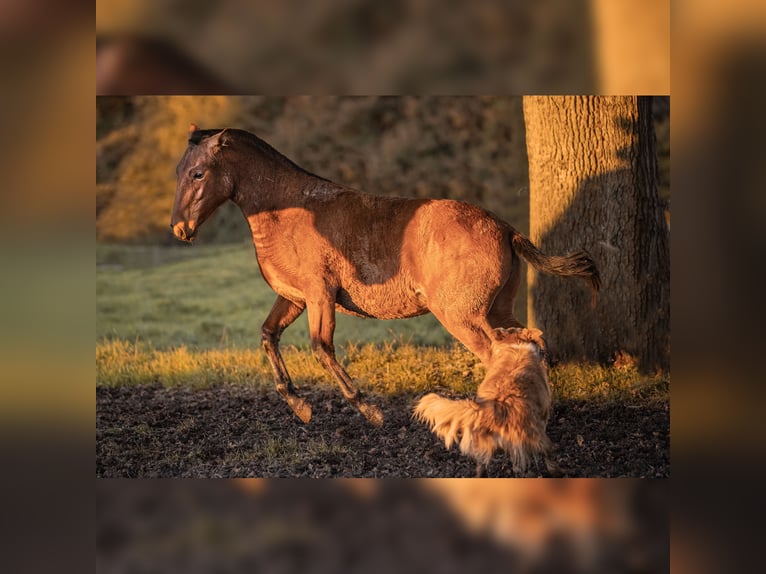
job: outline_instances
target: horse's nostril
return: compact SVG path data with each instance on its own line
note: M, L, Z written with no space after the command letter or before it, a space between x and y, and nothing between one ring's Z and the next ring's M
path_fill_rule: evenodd
M172 231L176 238L180 239L185 241L187 237L184 227L183 223L178 223L178 224L170 226Z

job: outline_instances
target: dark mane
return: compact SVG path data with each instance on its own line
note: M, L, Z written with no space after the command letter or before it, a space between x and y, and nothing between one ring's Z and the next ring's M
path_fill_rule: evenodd
M201 130L199 129L192 132L189 136L188 142L192 145L198 145L205 139L222 131L223 131L223 128L219 129L209 129Z
M226 129L227 135L245 144L255 148L260 152L269 157L296 169L304 173L323 180L330 181L303 168L278 151L269 144L255 135L247 131L234 128L219 128L217 129L210 129L196 130L190 134L188 141L190 145L198 145L207 138L217 134Z

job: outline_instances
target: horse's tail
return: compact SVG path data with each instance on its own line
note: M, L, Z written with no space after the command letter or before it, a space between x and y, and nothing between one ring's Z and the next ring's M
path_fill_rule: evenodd
M536 269L549 274L567 277L581 277L587 282L593 291L593 302L595 305L596 293L600 290L601 280L597 266L589 254L583 250L563 256L550 256L543 253L524 235L513 229L510 239L511 246L514 251Z
M452 400L430 393L420 399L414 410L414 417L430 426L432 431L450 448L454 444L459 444L460 451L486 466L496 449L502 449L509 454L515 471L527 468L530 456L547 453L552 446L544 430L544 423L537 424L526 415L526 410L520 401L512 400L501 401L487 400Z

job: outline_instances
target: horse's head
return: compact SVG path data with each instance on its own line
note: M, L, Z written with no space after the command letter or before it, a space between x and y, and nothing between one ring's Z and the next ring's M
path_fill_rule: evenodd
M223 203L233 195L234 183L221 159L222 150L227 144L226 130L199 131L196 125L191 124L189 132L189 146L176 167L177 186L170 226L173 233L178 239L189 242L193 241L201 224Z

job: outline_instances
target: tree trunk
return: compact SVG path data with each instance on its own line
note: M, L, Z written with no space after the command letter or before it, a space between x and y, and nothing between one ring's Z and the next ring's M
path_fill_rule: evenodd
M545 331L553 359L606 361L632 356L644 370L669 367L669 252L668 229L659 195L654 131L651 114L651 97L577 97L524 97L524 103L530 186L530 237L545 253L558 254L584 248L591 253L601 271L602 289L595 308L590 308L590 293L582 283L528 271L528 323Z

